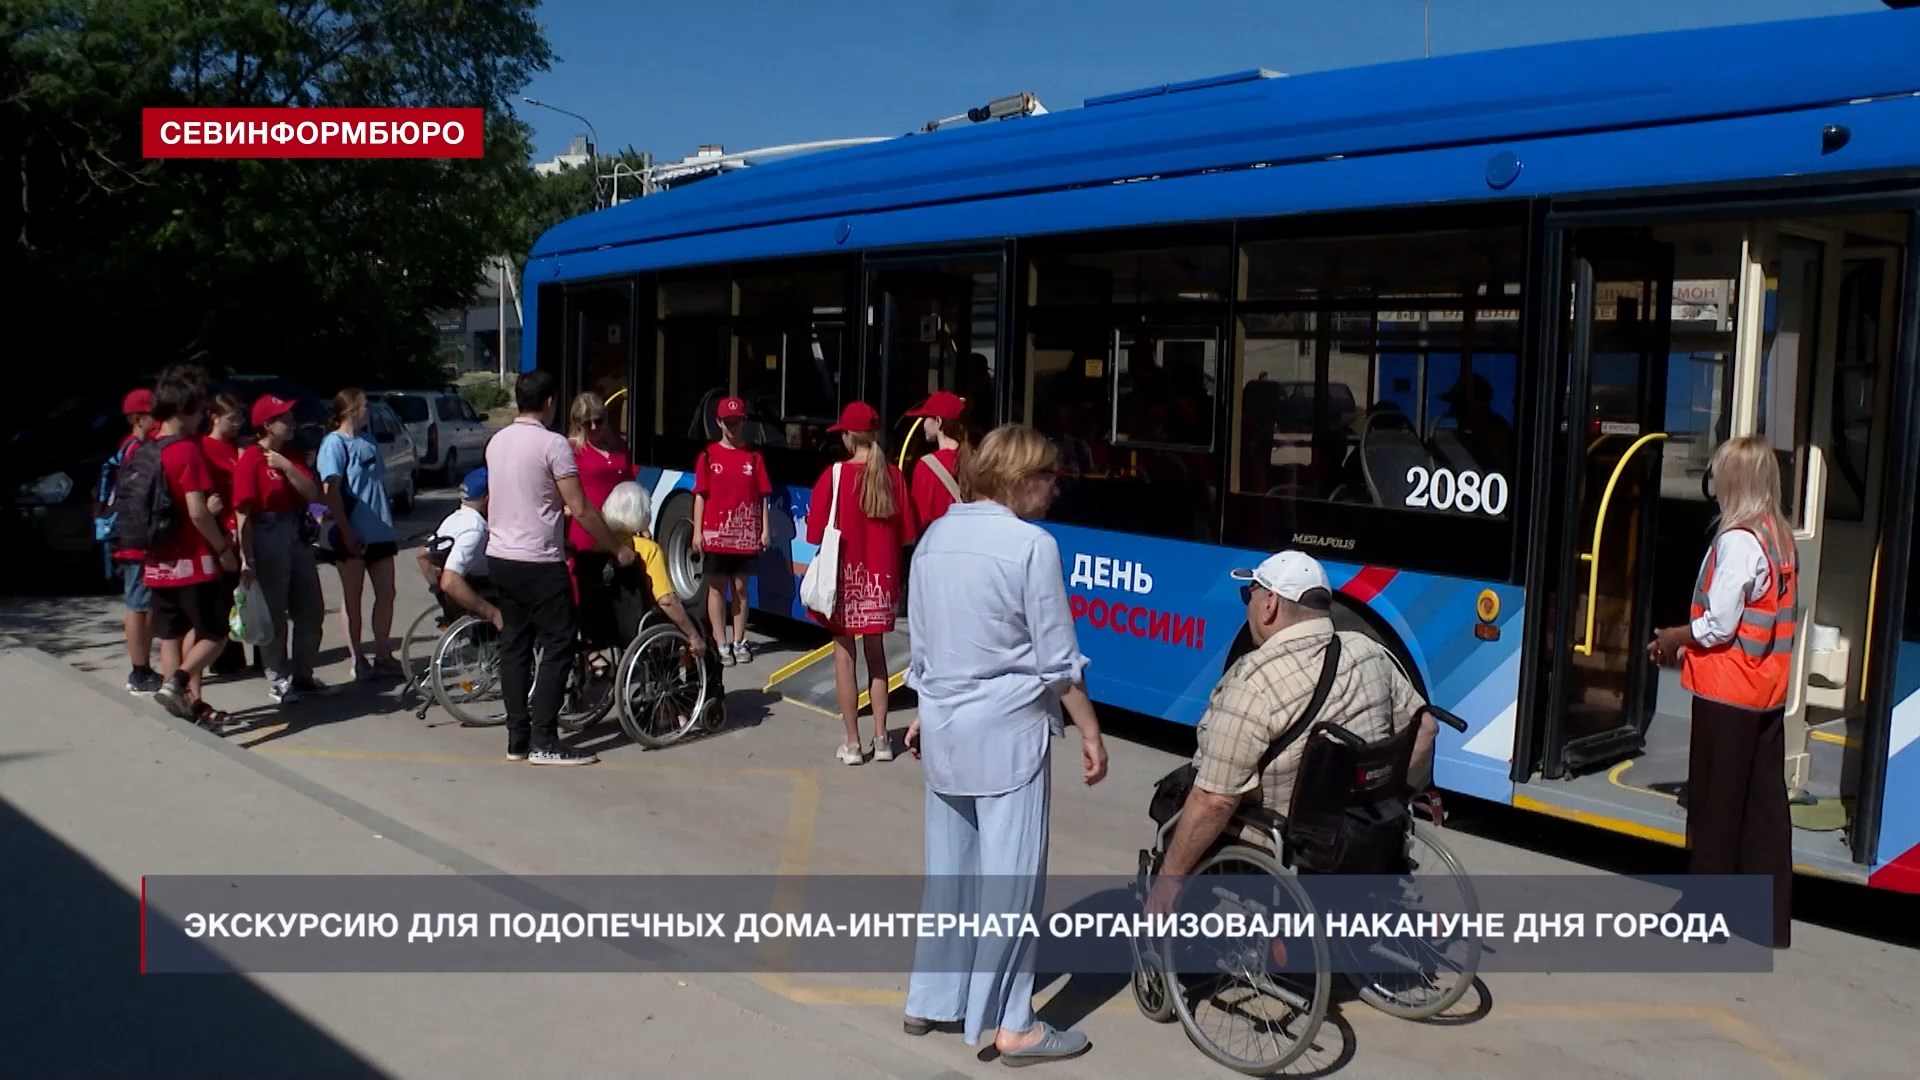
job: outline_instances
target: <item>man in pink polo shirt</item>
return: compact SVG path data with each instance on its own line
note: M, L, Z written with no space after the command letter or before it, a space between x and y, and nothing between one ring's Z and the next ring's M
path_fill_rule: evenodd
M594 763L598 757L563 746L558 739L558 715L576 647L576 628L571 579L566 564L564 513L569 515L622 567L636 558L631 545L618 544L580 486L574 452L565 437L551 429L559 383L550 371L532 371L519 376L515 394L519 417L489 440L486 452L490 496L486 558L503 617L501 687L507 708L508 759L542 765L581 765ZM537 671L534 661L536 643L540 654Z

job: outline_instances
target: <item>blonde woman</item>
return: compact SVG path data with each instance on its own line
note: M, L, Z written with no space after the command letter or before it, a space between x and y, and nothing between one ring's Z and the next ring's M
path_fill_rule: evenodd
M867 753L859 738L856 638L861 641L868 671L868 693L876 738L871 750L876 762L894 758L886 720L889 679L883 636L895 629L904 549L917 532L902 472L888 460L880 438L880 416L870 405L857 401L849 404L828 432L841 435L850 459L823 472L813 490L808 516L808 542L817 546L823 539L830 515L837 509L836 524L841 533L837 599L832 617L821 619L833 634L836 686L846 739L835 755L845 765L862 765ZM837 470L840 479L836 491L833 481Z
M922 537L913 564L909 608L911 656L907 682L919 693L919 718L908 728L907 747L922 758L925 795L926 912L1042 915L1049 838L1052 739L1064 735L1063 712L1079 731L1083 784L1096 784L1106 775L1107 757L1097 719L1082 680L1087 660L1077 646L1057 542L1038 525L1054 499L1059 454L1046 437L1022 424L990 432L967 462L963 485L973 500L951 507ZM918 951L908 993L904 1031L921 1036L940 1024L962 1022L967 1045L976 1045L986 1027L995 1029L994 1044L1005 1064L1022 1065L1077 1056L1090 1046L1084 1034L1053 1029L1033 1011L1035 943L1018 939L983 937L977 943L958 937L931 940ZM971 897L958 883L979 882Z
M1720 514L1717 532L1695 585L1690 623L1657 631L1648 649L1654 663L1680 667L1683 686L1693 695L1688 778L1687 836L1691 874L1764 874L1773 877L1774 948L1788 947L1791 921L1791 829L1784 776L1784 718L1797 618L1797 556L1792 527L1780 507L1781 476L1772 446L1755 435L1725 441L1713 455L1711 470Z
M573 450L583 497L598 509L618 484L632 480L635 474L627 444L613 428L605 401L591 390L577 395L569 411L569 443ZM610 603L599 583L612 553L599 551L591 536L577 520L569 523L568 552L581 634L588 647L597 650L611 647L615 636ZM594 667L605 666L595 652Z

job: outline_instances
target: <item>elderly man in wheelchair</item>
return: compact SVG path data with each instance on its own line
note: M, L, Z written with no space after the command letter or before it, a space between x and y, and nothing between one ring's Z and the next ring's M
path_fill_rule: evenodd
M1232 663L1213 694L1199 727L1196 759L1161 780L1150 811L1159 827L1153 849L1142 851L1137 892L1150 915L1215 909L1269 915L1311 913L1314 905L1300 877L1319 874L1391 875L1405 883L1384 901L1405 911L1416 885L1402 875L1444 873L1474 903L1459 866L1424 826L1416 829L1410 803L1428 784L1438 720L1461 728L1460 720L1423 702L1390 651L1361 633L1335 631L1331 618L1332 592L1323 567L1301 552L1284 552L1232 575L1241 582L1254 649ZM1279 1069L1308 1049L1329 1005L1334 954L1318 929L1310 937L1242 942L1136 941L1135 1000L1150 1018L1163 1022L1178 1016L1194 1043L1221 1064L1257 1075ZM1381 954L1378 945L1341 964L1366 1001L1392 1014L1415 1019L1433 1015L1456 1003L1470 984L1479 953L1475 944L1467 960ZM1200 1015L1210 1007L1239 1022L1257 1004L1276 1015L1256 1022L1251 1046L1217 1035ZM1439 976L1460 975L1456 985L1438 987Z
M460 490L461 505L441 522L418 554L417 563L432 596L441 608L441 629L468 613L492 623L497 631L502 625L502 614L492 602L493 589L488 579L485 551L488 534L486 515L489 499L487 470L483 467L472 471L463 479Z

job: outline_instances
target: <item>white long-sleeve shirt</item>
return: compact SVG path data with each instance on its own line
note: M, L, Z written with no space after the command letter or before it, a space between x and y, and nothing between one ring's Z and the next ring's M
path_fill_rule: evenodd
M1772 587L1770 566L1763 546L1755 534L1743 528L1721 533L1714 542L1711 555L1715 569L1707 588L1708 601L1705 613L1691 622L1691 635L1701 648L1713 648L1733 639L1747 604L1763 596Z

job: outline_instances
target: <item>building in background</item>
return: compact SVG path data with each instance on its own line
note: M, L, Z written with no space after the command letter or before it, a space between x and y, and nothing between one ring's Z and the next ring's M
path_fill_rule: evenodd
M479 283L466 307L435 312L430 317L439 334L441 356L453 377L479 372L498 372L500 368L500 333L501 294L498 262L489 263L490 274ZM504 307L506 323L506 346L509 370L517 370L521 332L514 296L509 289Z
M536 173L542 175L551 175L567 168L587 167L594 159L594 147L588 135L576 134L571 141L568 151L559 155L548 161L534 163L533 168Z

